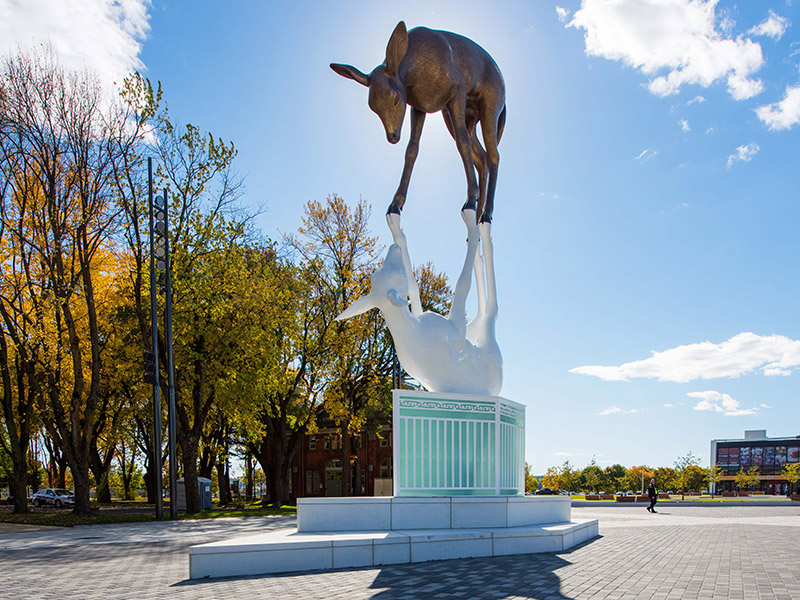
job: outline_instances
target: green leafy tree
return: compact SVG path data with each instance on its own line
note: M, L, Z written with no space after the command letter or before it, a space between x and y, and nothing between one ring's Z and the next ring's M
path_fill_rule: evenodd
M537 479L532 475L532 468L529 463L525 462L524 470L525 478L525 492L530 493L538 489L539 489L539 483Z
M654 478L654 473L649 467L641 466L634 466L625 470L625 475L623 480L624 486L626 491L638 491L643 492L642 487L644 481L645 490L649 483L650 479Z
M742 490L748 490L758 485L760 479L759 476L760 471L758 466L754 465L745 471L742 469L738 472L735 478L735 482L738 488Z
M594 458L593 458L590 464L581 471L580 478L580 483L581 487L589 491L595 492L601 489L604 485L605 479L605 475L602 469L596 465Z
M392 353L391 340L379 311L371 310L359 315L332 325L328 343L331 351L326 370L325 411L340 429L342 437L343 494L362 493L360 455L354 451L354 438L363 428L372 412L390 404L390 396ZM324 204L314 201L307 203L302 225L291 242L306 263L317 268L316 280L320 283L319 298L329 311L329 318L333 318L357 299L369 292L369 276L379 261L378 239L369 233L370 207L362 200L352 209L340 197L333 195Z
M549 467L546 472L541 481L542 488L548 488L552 490L557 490L561 488L561 470L557 467Z
M676 470L669 467L659 467L653 470L653 476L656 480L656 484L659 490L674 490L680 488L680 479Z
M794 494L797 483L800 482L800 463L795 463L793 464L789 464L784 466L782 472L784 476L789 482L791 486L790 490L790 494Z
M580 480L580 471L574 468L567 459L560 467L559 478L560 488L571 492L576 491L579 486Z
M711 493L713 499L717 484L720 482L722 470L718 464L715 464L709 468L707 472L707 479Z
M690 451L685 455L679 456L674 465L679 477L681 488L681 499L683 500L686 489L688 484L687 479L687 475L690 467L699 465L700 459Z
M606 485L613 489L607 491L612 493L615 491L619 491L620 488L625 487L623 480L625 476L625 467L619 464L614 464L604 469L604 474L606 482Z

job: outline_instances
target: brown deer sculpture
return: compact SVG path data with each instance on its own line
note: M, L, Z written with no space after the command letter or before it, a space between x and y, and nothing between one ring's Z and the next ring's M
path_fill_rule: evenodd
M403 20L396 27L387 45L385 62L366 74L349 65L330 64L334 71L369 88L369 106L381 119L389 142L395 144L399 141L407 103L411 108L411 133L405 156L405 165L399 186L387 213L400 214L405 202L411 174L418 152L420 138L426 114L441 111L446 125L455 142L463 162L467 179L467 199L462 210L475 210L479 222L491 222L499 161L498 144L504 128L506 115L504 81L501 71L490 55L472 40L454 33L419 27L407 31ZM479 122L485 148L480 143L476 129Z

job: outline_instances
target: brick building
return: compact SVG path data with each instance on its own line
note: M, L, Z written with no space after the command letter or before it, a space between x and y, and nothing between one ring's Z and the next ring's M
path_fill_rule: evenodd
M342 438L338 429L331 427L322 427L314 434L306 435L303 444L296 454L293 462L291 482L291 494L293 498L306 497L343 496L343 463ZM393 468L392 455L392 428L382 427L379 437L374 430L363 431L355 437L355 442L351 450L352 455L357 456L362 467L362 495L371 496L391 496Z

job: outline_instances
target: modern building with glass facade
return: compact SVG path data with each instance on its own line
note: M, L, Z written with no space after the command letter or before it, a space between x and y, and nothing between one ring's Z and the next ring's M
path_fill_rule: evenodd
M758 468L759 484L755 489L770 494L782 495L788 492L788 482L783 474L783 468L788 464L800 462L800 436L768 438L765 430L746 430L743 439L724 439L712 440L710 449L711 465L717 464L721 470L720 480L716 487L715 492L732 491L737 489L735 478L740 471L747 471L754 466Z

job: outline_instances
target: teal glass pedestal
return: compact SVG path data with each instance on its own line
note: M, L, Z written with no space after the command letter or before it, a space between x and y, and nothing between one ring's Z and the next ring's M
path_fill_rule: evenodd
M393 429L394 465L393 482L395 496L501 496L524 495L524 440L525 409L524 405L499 397L436 393L393 389Z

